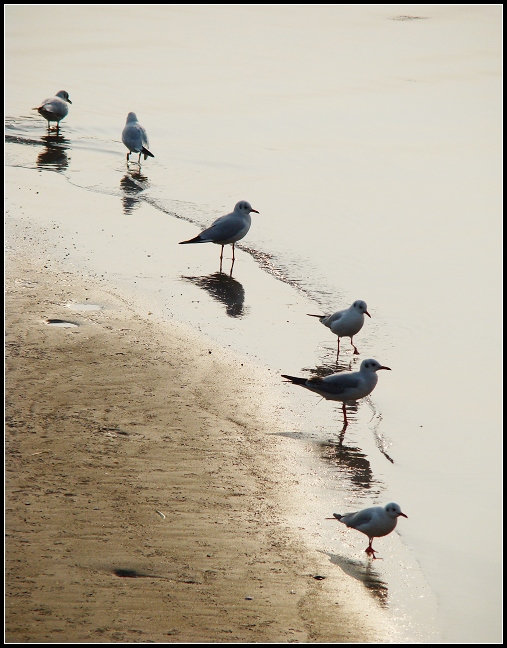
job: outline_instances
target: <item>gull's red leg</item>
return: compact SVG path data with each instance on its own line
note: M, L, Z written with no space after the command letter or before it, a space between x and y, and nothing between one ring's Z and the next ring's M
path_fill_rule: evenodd
M375 552L375 550L373 550L372 545L373 538L369 538L369 544L366 550L364 551L366 552L368 556L370 556L374 559L376 559Z

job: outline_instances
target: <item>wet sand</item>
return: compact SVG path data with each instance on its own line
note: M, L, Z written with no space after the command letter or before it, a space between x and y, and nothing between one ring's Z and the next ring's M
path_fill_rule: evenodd
M9 244L6 287L7 370L6 377L6 641L15 642L359 642L385 640L375 628L378 611L360 591L360 585L330 564L326 557L309 549L287 522L296 478L284 464L292 440L274 435L280 424L264 396L256 370L176 323L153 323L101 282L47 267L27 234ZM100 310L71 311L68 302L103 305ZM51 318L79 323L71 329L47 324Z

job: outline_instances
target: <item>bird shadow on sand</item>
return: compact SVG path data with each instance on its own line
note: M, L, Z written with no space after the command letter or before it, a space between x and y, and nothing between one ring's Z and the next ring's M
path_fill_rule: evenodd
M382 607L388 607L388 586L381 578L379 574L373 566L371 559L365 559L361 560L348 558L322 550L317 551L328 556L331 562L339 567L348 575L362 583L366 589L379 604Z
M234 318L243 318L248 312L248 308L244 305L245 297L245 292L241 283L230 276L221 272L216 272L206 276L181 276L182 279L190 282L206 291L212 298L224 305L228 316Z

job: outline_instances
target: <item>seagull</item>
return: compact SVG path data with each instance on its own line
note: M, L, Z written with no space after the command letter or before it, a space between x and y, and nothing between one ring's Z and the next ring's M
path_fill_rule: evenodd
M53 97L45 99L36 109L47 121L49 130L51 121L56 122L58 131L60 121L68 114L68 104L72 104L68 92L61 90Z
M325 518L328 519L336 519L345 524L347 527L355 529L367 535L369 539L369 544L365 551L368 555L375 559L375 551L372 547L372 542L375 537L382 537L388 535L396 528L398 516L409 517L402 512L398 504L392 502L382 507L375 507L367 508L358 512L349 513L344 515L333 513L334 518Z
M222 269L223 249L226 244L232 244L232 257L231 274L235 259L234 251L235 249L235 243L246 235L250 228L251 224L250 212L259 213L258 211L252 208L249 202L245 201L240 201L234 206L234 211L229 214L220 217L213 222L211 226L192 239L180 242L180 244L199 243L205 243L210 242L221 245L220 264L220 273Z
M126 157L128 163L131 152L139 153L138 165L140 164L141 154L144 154L144 161L149 157L155 157L148 149L149 143L146 131L139 123L136 114L130 111L127 116L126 123L122 133L122 141L129 150L129 152Z
M364 314L371 318L367 310L367 304L361 300L357 300L347 309L338 311L331 315L319 315L307 314L310 316L319 318L320 322L329 328L338 338L337 361L339 356L340 346L340 337L350 337L351 343L354 349L354 355L358 355L359 351L353 342L353 336L359 332L363 326L364 322Z
M324 377L312 377L308 379L303 377L298 377L287 375L282 375L287 381L305 388L318 394L327 400L341 401L343 404L342 409L344 417L344 427L342 432L345 430L348 424L346 413L346 403L360 399L370 394L376 386L378 380L377 371L382 369L391 370L389 367L383 366L377 361L373 359L367 359L362 361L359 372L343 372L337 373Z

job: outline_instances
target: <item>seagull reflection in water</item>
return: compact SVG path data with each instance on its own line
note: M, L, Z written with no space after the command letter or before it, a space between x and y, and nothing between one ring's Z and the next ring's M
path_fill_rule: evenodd
M373 485L378 485L377 481L373 479L373 475L370 463L366 456L359 447L347 446L343 444L343 438L341 438L338 443L331 441L319 444L322 451L323 458L333 465L337 467L340 473L351 481L353 487L357 489L371 489Z
M145 189L149 187L149 182L147 177L143 175L138 169L127 172L120 182L120 187L123 191L122 200L124 215L131 215L135 208L139 206L140 200L140 195Z
M316 367L303 367L300 371L307 372L311 372L312 376L317 376L323 378L334 373L347 372L353 371L360 364L357 359L353 358L347 360L340 360L337 362L328 363L324 362Z
M37 169L53 170L58 172L62 172L68 167L69 161L66 151L70 146L70 141L61 135L57 134L50 134L41 137L41 141L45 147L43 151L38 156L36 162Z
M207 291L215 300L224 304L226 308L227 315L234 318L242 318L246 313L244 304L245 296L245 292L241 283L230 276L221 272L217 272L207 276L199 277L182 276L182 278Z
M371 561L357 560L334 554L329 552L321 551L323 554L327 555L332 563L340 567L346 574L351 576L362 583L370 594L371 594L383 608L388 606L388 588L387 583L381 580L380 576L376 570L372 565Z

